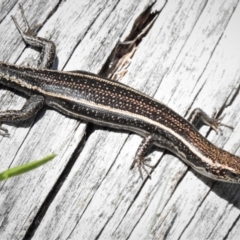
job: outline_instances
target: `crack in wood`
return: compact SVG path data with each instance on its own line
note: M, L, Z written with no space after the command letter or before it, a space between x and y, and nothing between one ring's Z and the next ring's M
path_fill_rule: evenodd
M68 176L77 159L84 146L85 138L83 137L79 143L61 174L53 187L47 196L45 200L39 209L32 222L28 228L22 240L27 240L32 239L32 238L34 234L41 222L45 214L61 188L61 187L65 180Z
M135 52L138 46L142 40L147 34L158 16L160 11L152 12L152 8L153 4L149 6L137 17L129 34L123 42L119 41L116 46L113 50L106 62L103 66L101 71L98 73L102 76L117 80L125 75L128 67Z
M124 67L127 59L132 57L136 50L142 39L148 32L155 20L159 12L151 13L151 6L149 6L144 12L140 14L138 18L135 21L131 32L127 38L125 39L124 44L119 43L113 52L114 56L114 60L112 60L112 54L102 69L101 72L102 76L106 71L111 77L119 70L120 62ZM33 238L34 234L41 222L51 204L71 170L74 165L92 132L94 131L94 125L89 123L88 124L85 133L85 137L82 138L62 173L59 177L56 183L51 190L43 203L34 218L31 224L24 235L23 240L28 240ZM42 26L48 19L57 9L62 0L60 0L59 4L52 10L48 17L41 25ZM105 69L105 66L109 66L109 64L113 67ZM68 61L64 64L66 65ZM110 63L109 59L111 59Z

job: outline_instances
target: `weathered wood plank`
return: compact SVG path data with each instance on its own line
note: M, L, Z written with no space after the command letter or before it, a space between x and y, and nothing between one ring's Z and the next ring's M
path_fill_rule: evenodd
M129 149L136 151L140 137L132 136L128 138L115 163L109 171L107 170L112 163L108 161L112 155L107 155L108 146L104 147L102 142L92 136L86 144L90 146L101 145L92 152L93 148L85 149L80 156L81 160L91 165L91 174L84 173L91 184L90 189L96 187L98 191L89 197L89 201L85 200L89 190L79 184L82 178L81 166L77 165L75 172L67 179L65 187L69 192L60 191L37 232L36 237L50 234L51 238L66 238L68 230L73 223L69 218L60 220L51 224L53 217L59 209L66 209L69 202L76 203L73 208L79 210L74 213L70 211L71 216L79 216L78 224L72 227L71 238L93 238L101 232L101 239L108 239L112 237L122 239L127 238L132 231L131 239L142 238L147 235L151 225L158 221L158 214L167 202L186 169L184 165L177 159L174 163L170 157L164 158L153 174L155 177L151 182L147 182L135 202L131 205L141 186L139 182L135 184L136 178L128 172L128 164L134 155ZM200 6L194 1L191 6L187 3L181 7L173 2L169 2L161 13L153 27L138 49L132 61L128 75L122 80L127 84L142 90L150 95L154 95L154 85L159 86L162 77L166 76L163 80L156 96L161 92L160 96L170 97L173 93L165 95L164 91L170 88L169 84L170 78L165 70L177 66L176 57L182 65L183 57L185 65L181 68L176 68L175 78L171 78L172 88L176 87L173 82L179 79L182 87L189 91L187 87L189 80L193 78L192 89L196 85L204 70L219 39L224 31L233 12L233 6L236 5L236 1L231 2L226 5L222 2L212 2L205 6L203 2L199 2ZM182 92L178 93L178 89L175 90L178 95L175 99L179 99L177 107L183 114L191 104L188 97L193 101L198 91L193 92L192 96L186 97L181 87ZM182 192L187 193L187 198L180 199L184 207L187 199L191 200L191 190L200 191L204 197L209 188L201 180L199 188L192 183L192 188L187 188ZM58 232L50 233L50 229L59 224L67 228ZM185 12L189 13L185 19L181 21L182 25L179 25L179 20L176 16L178 11L178 16L182 16ZM187 68L192 67L191 75L186 79L186 74L180 72ZM102 155L106 155L104 165L100 166L101 162L95 162L95 158L102 158ZM102 172L109 172L103 181L99 183L99 176ZM210 26L209 19L221 12L221 16L214 20ZM180 34L169 48L173 33ZM163 230L165 234L171 225L172 218ZM206 29L206 33L199 40L199 33ZM198 205L191 204L190 207L193 211ZM200 42L197 52L193 52L194 48ZM148 86L148 83L152 85L148 88L141 89L141 86ZM192 62L199 68L195 72ZM227 9L226 13L221 11L222 7ZM190 14L188 8L196 10ZM75 193L71 195L70 185ZM84 203L77 207L77 201ZM157 238L164 235L153 234ZM208 36L214 30L212 37ZM192 55L188 57L189 49ZM107 134L102 131L101 136ZM189 187L189 180L185 186ZM198 178L191 176L195 179L199 182ZM89 158L94 160L89 163ZM65 210L61 215L66 215ZM228 10L228 18L225 17ZM165 86L162 91L161 85ZM118 141L121 136L119 132ZM172 16L168 14L172 11ZM173 30L169 29L169 24ZM77 195L75 191L80 191Z
M225 183L217 183L198 174L191 170L177 158L157 150L150 154L156 166L152 174L152 180L142 181L136 169L130 172L129 168L141 139L138 135L95 127L77 158L78 145L84 134L87 125L65 117L52 110L47 109L38 115L37 121L31 128L32 120L26 124L20 124L20 128L8 125L11 135L10 139L0 138L1 149L0 158L2 169L35 159L54 151L59 154L58 158L49 164L27 175L0 184L0 234L5 239L22 239L32 222L42 204L50 205L36 229L33 239L205 239L239 239L239 186ZM201 107L211 114L215 107L226 113L225 122L234 126L234 131L225 128L222 136L211 131L208 137L215 144L239 155L240 130L239 117L239 76L240 41L237 31L240 13L240 8L237 0L185 1L171 1L159 1L152 5L152 9L162 10L148 33L138 47L126 75L121 81L167 104L183 116L187 115L188 110L197 107ZM96 1L88 4L81 1L69 0L60 4L56 2L39 1L36 5L28 1L23 5L30 23L36 22L45 22L38 35L50 38L56 42L59 60L58 69L81 69L96 72L100 70L120 38L128 34L135 19L151 4L147 1ZM21 54L25 46L10 19L9 15L20 15L16 5L0 25L0 45L5 47L0 49L2 59L13 63L21 56L17 63L32 62L37 55L35 51L27 49ZM24 101L20 96L14 96L5 90L0 90L1 110L21 107ZM56 195L51 201L43 203L69 161L73 161L73 166ZM207 134L207 128L202 128L202 134ZM52 15L48 16L54 8Z
M17 178L11 181L2 184L1 207L1 216L3 216L0 229L2 237L14 239L22 237L31 223L35 215L64 168L74 152L84 133L85 123L78 127L79 123L73 119L69 119L51 110L47 110L43 116L44 111L37 117L42 119L36 122L31 129L26 128L21 128L9 127L11 135L10 139L3 138L1 142L1 146L3 150L1 153L2 167L5 169L10 166L18 165L53 151L58 153L58 159L41 170L29 175L24 176L20 182ZM45 23L39 34L47 37L55 41L58 47L58 57L60 58L62 50L66 62L58 60L60 69L65 65L75 48L86 34L92 30L97 33L104 23L107 21L107 26L111 29L117 28L113 31L109 31L108 37L112 37L116 43L123 31L125 26L136 12L141 12L149 3L142 2L140 5L133 1L128 3L126 1L119 4L118 11L121 21L116 18L116 15L110 13L118 6L118 2L101 1L87 4L79 1L68 1L63 3ZM4 90L1 95L5 101L3 103L3 109L12 108L20 108L23 104L24 100L15 95L12 102L5 98L9 93ZM15 36L3 37L2 42L9 41L14 47L15 37L17 36L22 45L22 50L25 46L11 21L6 18L11 26ZM38 16L37 11L46 2L41 1L31 9L30 13L26 14L31 23L31 16ZM18 63L21 63L32 55L35 59L36 52L28 48L22 55ZM88 62L94 61L100 65L104 63L102 54L95 53L94 58ZM108 57L115 43L110 42L104 47L109 50L104 52ZM19 16L19 10L17 5L10 14ZM100 38L95 41L99 48L103 48ZM51 10L46 12L45 18L55 7L54 5ZM14 62L18 57L13 60L3 57L10 62ZM26 10L30 2L23 5ZM7 27L3 25L3 33ZM16 50L16 56L21 52ZM102 37L106 38L106 34L102 34ZM32 57L30 58L29 62L33 61ZM5 159L11 160L6 163ZM36 174L40 177L35 179ZM11 211L7 212L10 207ZM65 38L66 34L69 38ZM21 124L22 127L26 125ZM111 16L110 20L107 19Z
M9 12L15 4L16 4L17 0L8 0L10 1L5 2L7 1L1 1L0 4L0 10L1 14L0 18L0 22L4 19Z

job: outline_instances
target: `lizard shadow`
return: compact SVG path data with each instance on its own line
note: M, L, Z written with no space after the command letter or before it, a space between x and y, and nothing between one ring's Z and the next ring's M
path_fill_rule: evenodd
M197 172L189 166L187 171L191 171L194 175L208 187L209 187L209 193L208 191L207 195L214 193L220 197L220 198L225 199L228 203L233 205L240 210L240 184L217 181L207 177ZM148 152L147 154L151 154L154 151L164 150L165 149L160 148L156 146L153 146ZM171 152L167 150L164 151L163 156L167 154L167 155L171 155L178 158L181 161L176 155ZM158 165L161 160L162 156L156 164L155 167ZM183 161L182 162L185 164Z
M58 70L59 60L58 56L55 56L54 62L51 70Z
M231 204L233 204L236 208L240 209L240 184L226 182L220 181L215 180L207 177L197 172L193 169L190 166L189 169L192 173L209 187L211 192L213 192L221 198L226 200L227 201ZM202 126L206 125L205 124L201 122L196 125L196 129L198 129L199 130ZM211 130L210 128L206 136L208 136Z
M198 173L194 170L190 168L188 169L199 179L210 188L210 191L213 192L221 198L224 199L234 206L240 210L240 184L224 182L214 180Z

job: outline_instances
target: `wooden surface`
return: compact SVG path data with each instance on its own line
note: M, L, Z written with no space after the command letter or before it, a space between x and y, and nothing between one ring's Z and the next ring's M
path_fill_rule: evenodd
M156 167L152 173L152 179L141 180L137 169L128 170L141 140L137 135L105 128L68 118L46 107L35 118L17 125L3 125L10 130L11 138L0 138L0 171L40 158L54 152L58 154L57 158L43 167L24 175L0 183L0 239L52 239L183 239L214 239L235 240L240 239L240 185L217 182L199 175L170 153L154 148L150 155ZM240 156L240 97L239 93L240 79L240 3L236 0L190 0L146 1L126 0L114 1L98 0L89 2L73 0L61 1L54 0L22 1L13 0L0 2L0 61L12 63L34 65L39 55L36 50L26 47L9 16L14 15L22 23L17 2L22 2L27 18L31 25L43 24L37 34L55 41L57 48L58 64L54 67L61 70L85 70L97 73L101 71L109 57L116 47L119 39L124 40L135 31L132 27L136 19L140 20L149 13L157 18L138 46L127 69L127 73L120 81L145 93L166 104L183 116L187 116L192 109L200 107L210 114L216 109L221 114L225 114L224 123L232 125L235 131L223 127L223 134L217 134L206 127L201 128L201 133L218 146ZM26 100L25 96L0 86L0 110L20 109Z

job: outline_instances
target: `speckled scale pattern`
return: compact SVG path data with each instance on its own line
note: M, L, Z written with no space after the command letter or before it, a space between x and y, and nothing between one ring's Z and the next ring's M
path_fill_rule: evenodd
M200 135L194 127L172 110L163 104L143 94L120 83L115 82L111 80L102 78L97 75L79 71L77 72L63 72L48 70L26 68L22 66L9 65L5 65L7 74L15 76L18 71L18 78L30 85L29 90L29 95L34 93L41 94L38 90L33 90L32 88L39 88L51 93L55 93L61 96L58 101L68 109L72 109L84 115L90 115L95 118L102 119L106 121L117 122L122 125L132 125L141 128L147 129L148 132L166 134L161 129L157 129L152 125L142 121L127 118L116 110L115 117L112 113L108 114L104 111L97 111L93 109L86 111L86 106L82 106L79 102L74 103L73 101L62 101L61 97L64 96L73 98L77 100L85 99L96 104L104 105L114 109L126 111L146 117L162 124L167 127L172 129L176 132L181 135L197 147L201 151L215 159L219 153L217 148ZM3 67L1 67L1 71L4 72ZM168 137L173 140L172 136ZM58 98L56 95L54 98Z
M66 115L98 124L133 131L145 137L151 134L159 135L159 139L154 143L162 148L160 135L174 148L168 149L176 154L198 171L213 178L224 179L232 173L229 168L235 169L240 172L240 158L216 147L199 134L195 127L183 118L163 104L127 86L98 76L93 74L79 71L77 72L63 72L44 69L36 69L0 63L0 83L13 87L30 95L36 94L44 96L45 103ZM204 162L203 157L207 159Z
M19 78L31 84L50 92L55 92L61 95L70 96L76 99L86 99L87 101L91 101L97 104L106 105L112 108L128 111L154 120L172 129L180 134L193 144L196 143L198 148L207 154L213 154L215 156L213 149L210 150L211 144L206 143L206 140L188 122L166 106L143 94L120 83L117 83L108 79L103 79L96 75L78 71L77 73L71 72L68 73L48 70L34 69L12 66L13 71L19 71L18 67L24 74L19 73ZM119 120L126 124L126 122L119 117ZM143 127L147 127L144 124Z

